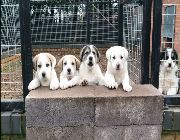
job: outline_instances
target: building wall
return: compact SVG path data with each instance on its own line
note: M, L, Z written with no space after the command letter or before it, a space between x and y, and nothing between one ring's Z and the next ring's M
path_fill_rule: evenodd
M175 5L176 7L175 23L174 39L173 43L174 41L174 47L179 54L180 52L180 0L163 0L163 4ZM165 8L163 5L162 13L164 13L164 8ZM164 21L164 19L162 15L162 24ZM162 30L163 28L163 23L162 25Z

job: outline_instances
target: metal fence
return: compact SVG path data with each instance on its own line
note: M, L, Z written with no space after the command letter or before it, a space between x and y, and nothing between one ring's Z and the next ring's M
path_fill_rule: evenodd
M32 78L32 49L38 46L43 47L43 45L50 48L55 44L59 47L63 47L69 44L80 48L85 44L94 44L99 46L97 47L109 47L113 45L121 45L126 47L129 52L129 71L131 80L137 84L141 83L142 84L151 83L158 88L159 62L159 54L160 52L158 47L160 44L161 11L157 9L162 6L160 1L154 0L152 43L152 55L150 55L150 49L151 11L152 1L146 0L125 0L121 1L117 0L113 0L109 1L105 0L95 0L91 1L87 0L69 0L65 1L37 0L27 0L11 1L4 0L1 7L2 14L1 21L2 28L1 29L1 56L2 54L1 63L7 58L8 63L7 67L2 63L1 66L6 69L1 72L1 87L3 95L7 95L7 93L18 93L19 97L24 99L28 92L27 87ZM13 57L18 56L17 61L11 65L9 61L10 56ZM12 85L15 85L12 91L10 91ZM150 65L150 57L151 59L151 68ZM20 17L18 13L18 9L20 13ZM3 89L3 84L5 88Z
M1 4L1 99L23 99L22 84L22 77L21 52L20 28L19 13L19 4L17 0L3 0Z
M105 43L109 48L111 46L106 44L118 44L118 38L119 28L120 24L118 24L119 19L118 15L119 5L120 4L118 0L106 1L107 0L99 1L89 1L75 0L77 1L55 2L47 1L43 1L39 2L31 1L31 35L32 45L51 44L87 44L85 43L101 44L102 48ZM128 49L130 56L129 68L130 76L134 83L140 83L142 78L141 74L142 42L142 35L143 13L143 7L141 2L139 0L138 2L134 1L123 5L122 9L123 11L122 17L123 29L123 45Z

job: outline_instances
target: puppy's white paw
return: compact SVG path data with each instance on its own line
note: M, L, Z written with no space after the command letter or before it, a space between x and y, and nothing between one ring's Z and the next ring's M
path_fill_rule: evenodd
M30 91L31 90L36 89L36 86L30 83L28 86L28 90Z
M30 90L28 91L36 89L38 86L39 88L39 83L35 82L36 81L31 81L28 86L28 90Z
M133 89L132 88L130 85L127 85L123 86L123 89L128 92L129 92Z
M50 88L51 90L55 90L59 88L59 81L57 80L52 80L50 84Z
M74 83L73 84L69 84L68 87L73 87L77 84Z
M63 89L67 89L69 87L68 84L64 83L61 83L60 81L60 88Z
M117 89L118 87L118 86L117 82L113 82L107 81L109 82L106 82L105 86L111 89Z

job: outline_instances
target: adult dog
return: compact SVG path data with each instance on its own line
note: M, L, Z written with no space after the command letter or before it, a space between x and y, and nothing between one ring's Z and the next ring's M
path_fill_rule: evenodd
M58 89L59 85L59 81L57 77L57 75L55 71L56 60L54 56L49 53L41 53L37 55L33 58L33 65L35 72L34 78L29 84L28 89L31 90L35 89L40 86L50 86L51 91L52 90L54 90Z
M83 86L88 85L104 85L104 77L102 73L98 63L99 63L100 55L100 54L97 48L93 45L87 45L83 47L80 53L80 59L82 63L81 63L79 71L79 85Z
M80 62L75 56L71 55L66 55L60 59L58 63L59 66L61 67L62 71L60 74L60 88L62 89L66 89L70 87L75 86L77 83L78 85L78 71L80 64Z
M127 67L128 52L124 47L118 46L114 46L110 48L106 51L106 58L108 59L107 70L105 74L105 86L107 86L109 88L118 88L118 84L119 86L122 82L123 89L128 92L129 92L133 89L132 88L129 83L128 66Z
M160 64L159 81L159 91L164 94L167 95L173 95L177 94L179 86L178 85L178 65L177 67L178 61L178 57L177 53L174 49L170 48L166 48L162 50L160 57Z

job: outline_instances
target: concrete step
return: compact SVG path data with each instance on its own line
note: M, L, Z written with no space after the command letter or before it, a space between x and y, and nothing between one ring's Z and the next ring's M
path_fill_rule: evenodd
M43 136L43 140L49 137L53 136L58 139L60 138L67 139L70 135L72 139L107 139L111 139L116 140L119 136L123 139L132 139L137 138L143 139L146 137L150 140L160 139L161 131L162 120L163 110L163 97L156 88L150 85L133 85L133 91L129 93L125 92L120 88L116 90L110 90L105 87L101 86L91 86L81 87L77 86L66 90L60 90L52 91L47 88L43 87L37 89L30 92L26 99L26 116L27 138L32 139L32 136L34 136L33 140L36 139L41 139L41 135Z

